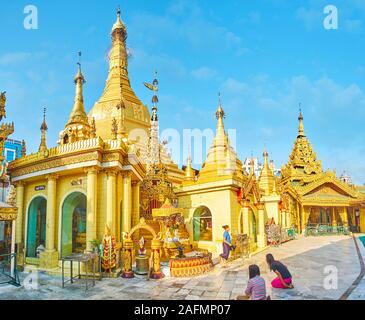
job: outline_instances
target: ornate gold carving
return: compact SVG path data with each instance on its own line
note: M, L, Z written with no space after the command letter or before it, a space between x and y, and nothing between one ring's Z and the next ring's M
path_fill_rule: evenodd
M115 153L109 153L103 154L103 162L107 162L118 161L120 160L120 155L121 154L113 152Z
M16 169L12 169L12 176L17 177L28 174L41 171L59 167L67 165L75 164L99 159L98 152L89 153L73 156L58 158L54 160L50 159L46 161L32 165L22 168Z
M0 210L0 221L11 221L16 220L17 216L17 211L19 210L15 207L1 207Z

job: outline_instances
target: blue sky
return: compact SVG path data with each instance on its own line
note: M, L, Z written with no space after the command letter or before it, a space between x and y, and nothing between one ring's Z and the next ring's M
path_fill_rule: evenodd
M26 139L29 153L38 149L43 106L48 107L48 146L56 145L58 132L62 130L73 104L74 90L73 78L76 69L77 51L83 51L83 68L87 83L84 90L85 104L88 111L102 94L107 74L107 53L110 46L110 29L115 20L116 7L120 4L129 35L128 44L133 54L129 68L133 88L144 103L150 105L150 94L143 86L143 81L151 81L153 70L158 69L160 84L160 128L193 129L216 128L215 114L218 91L222 92L223 106L226 112L226 129L237 129L237 154L243 160L252 153L260 158L265 144L277 167L286 162L291 151L297 132L298 105L301 101L305 120L305 130L325 168L336 169L339 175L345 169L357 184L365 183L365 132L364 128L365 108L365 57L364 52L365 0L328 1L316 0L299 1L279 0L254 1L244 0L212 1L205 0L145 1L140 0L98 1L33 1L39 12L39 29L30 31L23 28L24 8L30 2L18 1L3 3L0 15L1 32L0 55L0 90L7 90L8 121L15 121L16 131L12 138ZM329 4L337 5L339 13L339 30L325 30L323 26L323 7Z

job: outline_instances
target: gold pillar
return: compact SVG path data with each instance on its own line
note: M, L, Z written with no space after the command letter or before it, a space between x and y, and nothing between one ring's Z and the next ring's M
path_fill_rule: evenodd
M265 248L267 245L267 239L265 231L265 217L264 206L263 204L259 204L258 211L258 247L261 248Z
M116 176L117 172L114 170L108 170L107 172L107 176L106 207L106 224L111 228L113 236L114 235L115 235L117 231L116 226Z
M122 227L122 231L125 232L129 232L131 229L132 207L131 176L131 172L127 172L123 174L123 208Z
M286 224L287 228L291 228L291 215L289 210L288 208L285 214L286 214Z
M98 171L96 167L86 168L87 176L87 212L86 235L86 250L91 253L92 247L91 241L97 238L96 220L97 216L97 183Z
M360 231L361 233L365 233L365 207L361 207L360 210Z
M343 225L347 227L349 226L348 222L348 218L347 209L346 207L343 208L342 219Z
M23 229L24 209L24 183L20 182L16 182L16 203L18 210L17 218L16 223L16 237L15 235L16 240L15 240L17 244L19 244L23 243Z
M332 224L333 227L337 227L337 216L336 207L332 207L334 208L331 208L331 212Z
M47 178L47 194L46 229L46 236L45 251L40 253L40 267L46 269L50 269L58 267L58 253L55 248L55 229L56 207L56 193L57 175L48 175Z
M286 215L284 211L282 210L280 210L281 222L281 224L282 228L286 228L287 226L286 219Z
M128 237L123 239L123 269L122 278L133 278L134 274L132 270L133 247L133 240Z
M307 221L307 216L306 211L304 206L302 204L301 209L301 231L302 233L305 229Z
M152 271L150 277L153 279L159 279L163 278L163 275L160 269L161 249L161 240L159 239L153 239L151 243L151 252L152 250L151 257L151 262L152 266L149 267L153 270Z
M132 227L138 224L140 219L140 182L138 181L133 181L132 184Z
M250 236L249 223L249 205L248 201L245 201L243 209L243 218L242 216L243 224L243 233L247 235L248 237Z

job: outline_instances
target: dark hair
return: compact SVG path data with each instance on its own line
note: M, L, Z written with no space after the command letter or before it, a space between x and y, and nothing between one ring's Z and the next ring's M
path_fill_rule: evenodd
M272 269L272 264L275 260L272 254L267 254L266 257L266 261L268 264L270 268L271 271Z
M221 227L225 230L230 227L227 225L225 225Z
M256 265L254 264L249 266L249 279L251 279L257 276L260 276L260 268Z

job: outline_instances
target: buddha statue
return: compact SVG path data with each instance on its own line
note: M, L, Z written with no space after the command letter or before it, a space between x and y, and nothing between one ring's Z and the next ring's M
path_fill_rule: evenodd
M139 246L138 255L141 256L146 256L147 252L147 251L145 247L145 241L143 235L139 241Z

